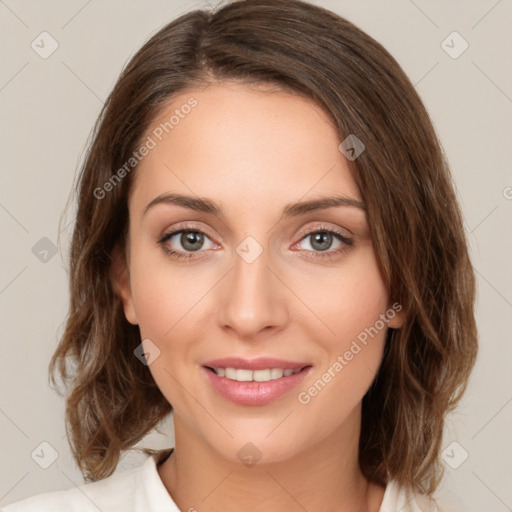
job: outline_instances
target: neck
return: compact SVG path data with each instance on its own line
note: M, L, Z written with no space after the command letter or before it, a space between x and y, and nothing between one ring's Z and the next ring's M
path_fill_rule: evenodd
M283 461L265 464L259 463L250 466L228 460L206 443L181 421L180 417L175 415L175 448L170 457L158 467L160 478L180 510L196 510L201 512L250 510L256 512L268 512L316 510L327 512L378 512L385 488L368 482L360 470L358 462L358 444L359 422L344 431L336 431L326 438L319 444L312 445Z

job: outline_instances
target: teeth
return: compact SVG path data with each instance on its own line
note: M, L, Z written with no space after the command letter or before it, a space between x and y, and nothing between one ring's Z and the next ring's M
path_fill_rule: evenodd
M283 375L279 369L276 369L272 370L266 369L262 370L256 370L252 372L253 374L253 380L259 382L265 382L272 379L279 378ZM275 372L274 376L273 372ZM277 374L281 373L281 375Z
M226 368L225 371L225 377L234 380L236 380L236 369L232 368Z
M251 370L241 369L236 369L235 371L235 375L234 380L241 381L252 381L253 379L253 373Z
M264 382L281 378L286 377L299 372L300 369L295 370L289 369L284 370L279 368L258 370L237 369L233 368L213 368L216 374L221 377L225 377L229 379L244 382L256 381L257 382Z

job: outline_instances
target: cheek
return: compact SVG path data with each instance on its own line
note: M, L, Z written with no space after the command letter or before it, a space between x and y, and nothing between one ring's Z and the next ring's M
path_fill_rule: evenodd
M332 418L334 424L342 418L358 404L370 386L380 366L388 327L381 315L385 316L388 309L388 292L380 272L373 252L360 252L350 263L337 269L323 281L325 286L314 288L315 293L309 293L308 301L315 305L314 312L325 324L322 330L318 330L315 339L317 348L323 349L321 360L315 376L300 390L304 393L298 400L304 405L311 403L313 409L318 408L318 415L326 408L337 411L337 416Z
M146 254L142 253L134 255L131 266L131 282L135 308L142 336L161 340L172 339L178 331L194 325L194 318L201 309L201 299L211 286L207 280L207 273L189 268L167 261L165 255Z
M302 276L295 284L295 289L300 297L304 297L312 312L318 320L319 330L325 342L326 347L341 349L346 345L347 341L355 338L367 328L373 326L381 314L385 313L388 306L388 292L377 264L376 257L371 249L360 251L337 268L320 268L306 279Z
M139 258L133 257L131 268L132 292L142 340L150 339L158 348L158 357L150 364L149 369L157 385L169 403L177 410L186 410L192 406L187 393L183 393L182 385L186 382L187 389L196 396L197 392L192 383L187 381L189 368L185 371L185 361L190 362L193 358L194 345L190 343L190 339L198 339L198 317L204 304L199 300L209 288L183 268L173 267L170 263L153 258L152 264L148 264L149 259L142 256Z

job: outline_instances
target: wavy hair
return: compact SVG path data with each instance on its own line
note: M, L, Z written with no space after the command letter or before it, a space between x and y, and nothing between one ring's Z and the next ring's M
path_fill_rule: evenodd
M405 321L402 328L388 331L382 366L363 400L359 456L361 468L368 480L384 485L392 479L423 494L433 494L444 472L439 459L445 415L457 405L466 387L477 353L477 333L474 316L475 278L469 257L462 217L449 167L424 105L399 64L381 45L350 22L329 11L300 0L238 0L212 10L195 10L173 21L154 34L129 61L105 103L95 125L74 190L78 201L69 257L70 306L63 334L48 368L53 386L58 372L66 384L66 429L76 463L87 480L99 480L113 473L123 451L129 450L173 410L148 371L133 354L141 340L138 327L128 323L112 284L112 256L117 247L123 250L129 221L127 201L136 166L121 180L111 180L138 148L151 123L175 94L221 80L236 80L242 83L270 84L314 100L331 118L342 140L353 133L365 144L365 151L349 164L366 207L377 259L391 297L403 306Z

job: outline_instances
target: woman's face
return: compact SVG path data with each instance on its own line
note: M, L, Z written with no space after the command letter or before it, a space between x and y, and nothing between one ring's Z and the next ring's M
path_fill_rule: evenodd
M117 283L128 321L139 326L151 372L162 393L173 406L176 424L230 461L239 462L246 454L268 462L283 460L332 436L359 434L360 403L380 366L387 328L400 326L399 310L391 304L376 259L362 199L349 169L349 163L338 147L342 140L320 107L296 95L223 82L177 95L147 131L147 151L137 169L129 200L128 278ZM308 202L334 197L342 199L336 207L307 208ZM301 370L290 376L278 370ZM188 200L172 201L178 196L186 196ZM218 375L207 366L221 368ZM213 361L236 357L236 361Z

